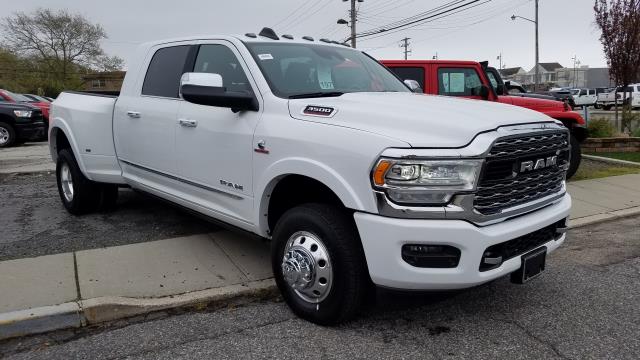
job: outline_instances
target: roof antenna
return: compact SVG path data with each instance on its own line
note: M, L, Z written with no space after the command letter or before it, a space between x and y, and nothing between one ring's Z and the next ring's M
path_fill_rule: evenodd
M275 40L279 40L279 38L273 29L266 27L265 27L260 31L259 35L261 36Z

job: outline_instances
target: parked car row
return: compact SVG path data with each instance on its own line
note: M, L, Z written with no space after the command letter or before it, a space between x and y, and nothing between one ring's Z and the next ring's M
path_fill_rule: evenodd
M640 108L640 84L631 84L630 86L624 87L611 88L598 94L596 100L595 107L609 110L616 105L620 106L626 104L630 104L632 108Z
M51 103L53 99L41 96L30 94L18 94L4 89L0 89L0 148L9 146L27 141L33 141L46 140L49 120L49 114Z

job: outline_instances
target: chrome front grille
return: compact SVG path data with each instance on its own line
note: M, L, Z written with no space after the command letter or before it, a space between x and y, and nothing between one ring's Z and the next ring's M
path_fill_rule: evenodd
M568 132L563 130L542 133L521 135L498 139L493 145L487 157L474 199L474 207L476 211L484 215L491 215L499 213L506 209L531 202L562 191L565 172L570 156ZM557 164L524 172L521 168L522 163L544 159L552 156L557 156Z

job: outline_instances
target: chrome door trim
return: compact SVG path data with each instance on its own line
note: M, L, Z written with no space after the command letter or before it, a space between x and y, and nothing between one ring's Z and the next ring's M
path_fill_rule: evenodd
M140 165L131 162L123 159L119 159L119 161L136 168L158 175L192 186L208 191L220 194L225 195L234 199L239 200L245 199L244 197L236 194L227 192L214 188L179 177L162 172Z

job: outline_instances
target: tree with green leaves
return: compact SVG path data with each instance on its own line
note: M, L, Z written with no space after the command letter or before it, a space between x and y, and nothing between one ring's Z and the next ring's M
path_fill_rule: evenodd
M25 61L24 70L39 74L41 78L45 79L54 87L67 88L71 86L77 87L80 72L85 72L90 69L97 71L110 71L122 69L123 59L106 55L100 45L100 41L108 37L101 25L92 23L80 14L73 14L66 10L55 11L48 9L38 9L31 13L18 12L8 17L4 18L0 24L2 31L2 46Z
M629 84L640 81L640 0L596 0L594 7L596 23L601 31L601 41L608 64L611 78L620 86L625 89L624 99L628 98L626 91ZM618 122L618 109L616 104L616 122ZM628 128L628 124L623 124L622 129ZM617 98L617 89L615 95Z

